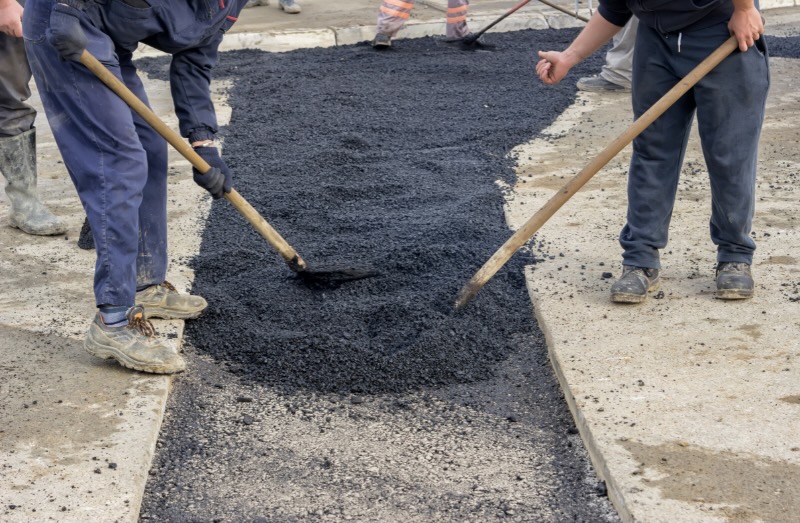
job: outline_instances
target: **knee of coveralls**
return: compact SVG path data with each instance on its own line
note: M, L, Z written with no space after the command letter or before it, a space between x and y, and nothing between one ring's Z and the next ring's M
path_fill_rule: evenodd
M677 101L639 135L634 141L628 177L628 205L627 222L620 234L619 241L624 250L623 259L625 264L660 269L659 250L664 248L668 242L669 228L682 164L691 128L695 106L694 99L690 91ZM668 43L653 29L641 24L638 32L633 67L632 99L634 116L638 118L672 88L681 78L670 67Z
M761 37L756 46L743 53L737 50L702 79L695 88L697 104L698 127L711 186L712 206L710 233L713 243L718 246L717 262L751 263L756 246L751 234L753 214L754 216L758 145L763 121L769 82L769 70L765 38ZM727 25L722 24L702 32L700 36L707 45L719 44L727 38Z
M166 277L168 255L167 242L167 185L168 151L166 140L136 113L132 111L132 115L138 137L146 154L147 162L147 180L142 193L142 201L139 208L139 248L137 260L137 288L162 283ZM118 50L122 77L126 85L141 101L150 106L146 92L133 64L131 53Z
M123 101L80 63L64 60L45 38L53 0L28 0L23 21L23 32L31 68L55 139L87 215L94 237L97 257L95 269L94 287L96 304L133 306L136 287L136 262L139 249L139 210L143 192L148 176L147 157L137 134L131 111ZM87 49L122 80L112 41L84 15L80 21L88 40Z
M33 128L36 112L34 108L24 102L32 95L29 86L31 75L25 52L24 41L20 38L0 33L0 137L14 137Z

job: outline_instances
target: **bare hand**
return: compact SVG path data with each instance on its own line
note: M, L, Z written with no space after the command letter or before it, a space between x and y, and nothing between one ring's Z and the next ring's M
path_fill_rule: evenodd
M542 82L548 85L554 85L558 83L563 79L574 64L568 58L566 52L546 51L548 52L539 51L538 55L541 59L536 66L536 72Z
M764 24L760 12L754 7L749 8L735 9L728 25L731 34L735 36L739 45L740 51L744 52L754 45L755 41L759 39L764 32Z
M21 5L14 0L7 2L0 2L0 31L8 35L19 38L22 38L22 17L23 9Z

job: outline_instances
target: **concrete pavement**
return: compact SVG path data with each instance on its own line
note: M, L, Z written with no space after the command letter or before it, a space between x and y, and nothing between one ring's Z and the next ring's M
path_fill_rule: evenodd
M764 131L759 210L755 229L761 250L755 266L758 296L748 303L732 304L710 300L710 272L713 260L704 223L708 199L698 150L690 151L673 229L692 233L672 239L663 297L636 308L610 307L603 272L618 270L615 237L623 219L625 151L549 222L538 238L550 259L529 269L529 287L557 374L599 475L607 481L612 501L626 521L792 521L797 513L800 455L797 423L798 395L797 251L798 241L791 187L796 182L797 98L789 83L800 72L792 60L773 60L773 87ZM69 237L33 238L3 226L0 231L5 291L0 303L0 359L5 378L0 388L0 521L136 521L171 379L132 373L85 356L80 345L92 313L91 278L94 255L75 246L83 215L42 114L39 121L40 192L50 207L70 223ZM627 123L620 115L630 113L625 96L581 95L544 138L518 148L520 180L507 208L512 228L537 210L542 202ZM302 15L287 15L274 6L247 9L224 43L226 49L252 47L273 51L347 44L372 39L378 2L371 0L304 0ZM192 274L185 262L197 251L209 200L191 181L189 165L172 153L170 169L171 280L184 290L191 286ZM581 25L576 19L533 3L495 27L500 30ZM402 38L444 34L444 1L420 1ZM517 2L489 1L473 4L470 23L474 31L499 16ZM163 82L147 81L156 111L175 127L168 91ZM183 322L158 322L157 328L172 342L180 343ZM798 8L769 11L766 19L797 21ZM225 121L224 86L216 84L221 120ZM9 204L0 204L0 221L4 221ZM767 8L794 2L761 2Z

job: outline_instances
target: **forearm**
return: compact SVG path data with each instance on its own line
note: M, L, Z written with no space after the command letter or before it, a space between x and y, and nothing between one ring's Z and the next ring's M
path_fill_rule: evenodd
M572 43L564 52L564 56L569 60L570 67L574 66L587 58L599 49L618 32L622 28L608 21L596 10L584 29Z

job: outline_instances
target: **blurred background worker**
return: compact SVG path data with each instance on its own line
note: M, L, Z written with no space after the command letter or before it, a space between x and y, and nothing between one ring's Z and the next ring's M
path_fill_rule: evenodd
M35 109L24 102L32 95L29 86L31 72L26 56L21 25L24 2L13 0L0 0L0 77L0 171L6 179L5 190L11 206L8 220L11 226L32 235L52 235L63 234L66 230L65 224L48 210L38 198L37 189Z
M415 4L415 0L383 0L378 15L376 35L371 45L376 48L387 48L392 46L391 40L407 21ZM446 42L459 42L469 35L469 32L466 19L469 6L469 0L448 0L448 7L446 15Z

